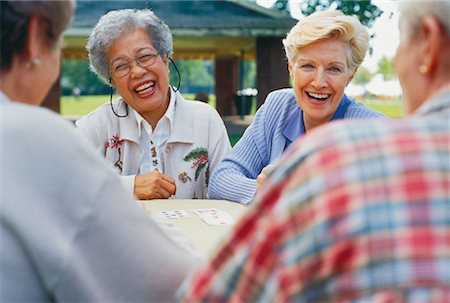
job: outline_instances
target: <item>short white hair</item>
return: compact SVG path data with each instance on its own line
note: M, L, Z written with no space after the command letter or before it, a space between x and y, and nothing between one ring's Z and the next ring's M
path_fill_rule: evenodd
M90 61L91 70L95 72L104 82L108 84L110 75L107 57L107 53L112 44L120 37L128 32L138 29L145 29L152 44L156 49L161 57L171 57L173 53L173 45L172 36L169 28L160 18L155 15L153 11L146 9L139 10L135 9L123 9L111 11L101 17L97 24L94 28L88 40L86 48L88 52L88 56Z
M422 20L425 16L432 15L436 17L445 29L448 35L450 36L450 0L427 0L413 1L409 0L407 1L400 1L398 4L398 10L400 14L400 18L401 40L409 40L415 36L418 32L419 27Z

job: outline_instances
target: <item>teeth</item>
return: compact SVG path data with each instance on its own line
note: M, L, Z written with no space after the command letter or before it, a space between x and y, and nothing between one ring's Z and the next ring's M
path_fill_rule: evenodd
M308 95L314 98L319 99L325 99L329 97L330 96L329 94L325 94L313 93L308 92Z
M139 92L146 89L151 88L149 87L154 86L154 83L153 82L150 82L143 84L139 86L134 90L137 92Z

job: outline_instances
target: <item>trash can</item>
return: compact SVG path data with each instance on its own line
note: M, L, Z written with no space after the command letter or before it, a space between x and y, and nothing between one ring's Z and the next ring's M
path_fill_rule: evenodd
M254 98L256 89L243 89L245 90L240 90L234 95L234 99L237 112L238 115L242 117L250 114Z
M234 97L235 105L237 110L237 114L240 116L248 115L250 114L253 96L239 95L236 94Z

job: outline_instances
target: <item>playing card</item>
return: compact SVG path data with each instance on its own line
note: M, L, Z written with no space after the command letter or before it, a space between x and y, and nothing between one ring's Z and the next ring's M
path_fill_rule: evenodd
M173 210L161 211L157 214L165 218L170 219L176 219L180 218L189 217L189 215L185 210L179 209L181 210Z
M235 223L235 221L227 212L213 208L209 208L205 209L194 209L190 210L192 211L196 214L206 223L210 225L231 225Z

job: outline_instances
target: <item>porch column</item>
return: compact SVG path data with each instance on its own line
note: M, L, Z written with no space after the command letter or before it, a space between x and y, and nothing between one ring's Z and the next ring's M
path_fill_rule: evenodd
M234 103L234 96L239 88L239 57L235 56L228 56L226 57L217 57L215 61L215 82L216 104L216 109L223 118L223 116L236 115L236 109Z
M289 74L283 46L281 37L258 37L256 41L256 55L257 73L256 86L258 91L257 100L257 107L259 108L263 104L268 93L276 89L289 87Z

